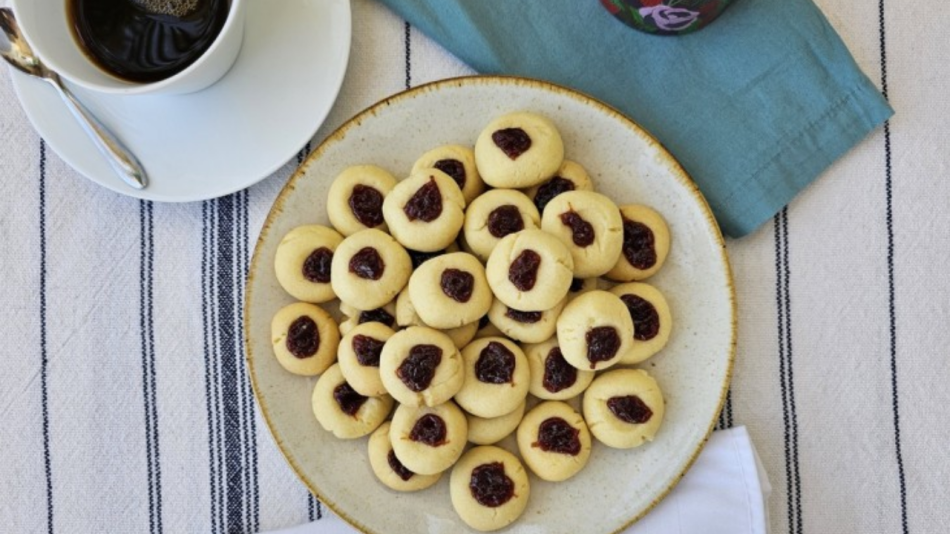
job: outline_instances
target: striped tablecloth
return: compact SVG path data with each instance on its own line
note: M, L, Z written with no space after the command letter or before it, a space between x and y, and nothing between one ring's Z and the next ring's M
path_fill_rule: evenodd
M254 532L318 519L326 513L285 466L255 407L243 362L240 329L243 283L254 238L273 199L303 154L259 185L229 197L186 205L152 204L122 197L93 185L65 166L32 130L5 75L0 80L0 304L0 532ZM898 111L888 126L869 137L757 233L728 243L738 288L740 336L734 383L719 426L747 425L775 487L769 506L773 533L945 533L950 523L950 415L950 273L950 125L950 67L945 46L950 6L919 0L818 0L860 64ZM315 142L353 114L383 96L416 84L470 71L382 7L369 0L355 0L352 60L340 99Z

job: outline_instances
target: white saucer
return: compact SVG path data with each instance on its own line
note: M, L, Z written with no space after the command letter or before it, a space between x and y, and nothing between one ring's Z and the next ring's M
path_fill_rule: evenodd
M122 139L143 162L151 182L145 190L135 190L125 185L115 174L48 84L13 71L13 85L31 123L54 151L71 166L95 182L119 193L149 200L173 202L195 201L219 197L248 187L265 178L289 160L310 140L329 112L342 84L350 51L351 21L350 0L249 0L243 48L232 69L215 85L198 93L174 96L122 96L98 94L72 87L80 100Z

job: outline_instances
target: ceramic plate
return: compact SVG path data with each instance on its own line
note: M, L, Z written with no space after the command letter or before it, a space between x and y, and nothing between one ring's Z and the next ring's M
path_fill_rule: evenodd
M701 194L674 159L648 134L614 110L586 96L545 83L515 78L472 77L441 81L393 96L353 118L315 150L282 191L268 216L254 254L246 302L247 357L256 395L274 438L295 472L324 503L360 530L373 533L451 533L467 531L450 504L447 475L435 486L420 493L402 494L388 490L374 478L367 459L367 438L342 442L321 428L311 413L311 392L316 380L290 375L277 363L270 345L270 320L277 310L293 301L277 284L272 261L281 236L300 224L328 224L324 203L331 180L348 165L368 163L379 165L399 176L407 175L415 158L430 148L447 143L472 145L480 131L493 117L515 110L530 110L551 117L562 133L567 157L586 166L598 190L621 203L645 203L666 216L672 235L672 248L664 268L650 281L667 296L674 318L673 335L664 351L641 365L657 379L667 400L666 419L654 442L633 450L613 450L596 442L587 468L565 483L549 483L532 476L530 501L524 514L506 533L566 532L615 533L643 515L673 488L700 451L720 410L729 382L735 342L735 310L731 276L722 237Z
M95 93L73 86L74 92L90 110L119 136L139 158L151 178L148 188L138 191L125 185L102 157L53 90L46 83L11 70L16 92L32 124L55 152L72 167L96 183L120 193L150 200L174 202L203 200L229 194L257 183L292 158L312 137L329 112L341 86L348 60L351 33L350 0L249 0L247 8L245 34L241 51L230 71L218 82L206 90L186 95L144 95L124 96Z

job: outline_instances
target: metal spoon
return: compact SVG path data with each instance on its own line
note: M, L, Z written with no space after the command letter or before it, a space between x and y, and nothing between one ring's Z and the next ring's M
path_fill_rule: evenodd
M0 8L0 55L15 68L27 74L47 81L55 88L69 109L122 180L134 189L144 189L147 184L147 176L140 162L122 142L87 110L62 83L58 74L48 69L34 53L22 35L13 13L9 8Z

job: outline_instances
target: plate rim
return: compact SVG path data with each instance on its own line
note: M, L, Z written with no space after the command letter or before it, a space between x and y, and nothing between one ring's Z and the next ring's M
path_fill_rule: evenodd
M279 161L268 167L266 171L247 180L234 180L226 187L212 193L164 195L159 198L150 195L148 187L141 189L132 189L116 178L115 184L97 174L85 172L72 163L75 158L64 156L64 151L60 149L67 143L67 136L47 135L50 130L41 127L30 108L24 102L23 92L27 90L25 85L39 80L11 68L11 84L21 109L35 132L70 169L83 178L104 189L123 196L153 202L176 204L214 200L253 187L271 176L289 162L295 153L300 151L307 141L312 140L331 113L339 96L346 78L352 53L353 27L353 11L352 0L336 0L346 3L346 40L345 52L338 75L332 90L332 96L323 114L307 132L305 136L292 145L297 148L288 149L286 155L279 156ZM137 95L102 93L96 93L96 98L185 98L203 91L193 93L164 95ZM63 80L70 88L82 91L92 91L85 87ZM65 107L62 112L63 120L74 120ZM322 3L305 4L319 10L325 10ZM235 60L235 64L241 60L242 50ZM222 80L231 73L230 69L222 76Z
M246 362L254 396L269 431L286 463L309 491L335 514L363 534L378 534L341 511L337 503L327 499L303 474L302 470L288 454L283 441L274 430L267 405L260 395L250 336L251 304L253 297L253 287L263 245L277 217L282 214L285 202L311 164L318 159L329 146L342 140L350 130L360 125L365 118L375 115L377 110L422 93L435 91L448 86L481 85L515 85L550 91L597 108L614 118L657 150L659 156L670 169L673 175L689 192L697 202L704 218L711 228L725 275L731 314L729 352L725 376L720 392L716 415L722 412L732 379L737 345L737 306L734 279L724 238L721 230L704 196L690 176L664 145L647 130L615 108L581 91L544 80L512 75L481 75L477 74L447 78L426 83L394 93L365 108L343 123L323 140L296 169L277 195L262 225L250 263L245 289L243 332ZM610 534L619 534L638 521L656 507L675 487L692 466L707 443L717 421L714 416L701 440L680 471L650 504Z

